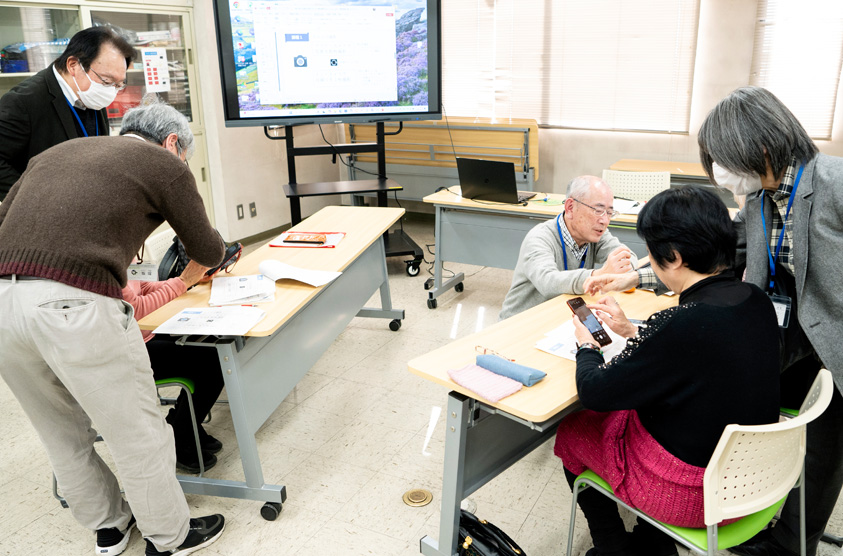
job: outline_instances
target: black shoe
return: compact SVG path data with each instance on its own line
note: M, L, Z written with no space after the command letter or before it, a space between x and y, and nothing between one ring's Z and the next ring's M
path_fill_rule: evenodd
M199 463L198 457L190 457L192 456L180 457L177 455L176 468L193 474L197 474L201 471ZM205 472L215 466L217 462L217 457L213 454L204 450L202 452Z
M109 528L97 530L96 535L97 538L95 547L95 551L97 555L115 556L121 554L126 549L132 530L135 527L136 521L133 515L123 533L117 528Z
M754 542L754 538L742 544L729 548L730 552L744 556L797 556L796 553L790 551L783 547L776 541L771 538Z
M220 537L224 529L225 524L225 520L223 516L219 514L214 515L190 519L190 528L187 536L184 541L178 548L168 551L159 551L150 540L146 540L145 556L158 556L162 555L177 556L185 556L210 545Z
M207 433L201 425L198 428L200 443L202 450L215 454L221 451L224 445L217 439Z

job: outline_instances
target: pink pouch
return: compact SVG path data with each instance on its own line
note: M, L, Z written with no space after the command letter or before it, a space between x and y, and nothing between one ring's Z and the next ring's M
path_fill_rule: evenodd
M497 374L473 364L469 364L462 368L448 371L449 377L455 382L489 401L494 403L520 390L524 386L520 382Z

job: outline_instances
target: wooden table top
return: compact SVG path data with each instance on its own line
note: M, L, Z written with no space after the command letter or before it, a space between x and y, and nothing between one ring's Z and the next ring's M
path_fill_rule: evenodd
M409 370L415 374L468 396L478 398L471 391L451 381L446 371L460 368L476 360L475 346L482 346L514 359L516 363L539 369L547 373L546 377L532 387L526 387L496 403L484 402L522 419L538 423L546 421L576 401L577 397L575 378L576 362L541 351L534 346L544 335L572 318L572 314L565 301L575 296L562 295L482 330L408 362ZM646 319L653 313L678 304L678 296L657 296L650 291L637 290L633 293L618 293L612 294L630 318ZM588 304L596 298L583 296Z
M324 208L295 226L290 230L304 232L346 232L345 238L334 248L282 248L270 247L269 242L238 261L231 273L222 276L238 276L259 274L258 266L263 260L273 259L298 267L313 270L342 271L387 230L405 213L404 209L396 208L328 206ZM274 301L255 304L268 314L249 332L246 336L270 336L313 298L324 286L318 288L292 280L283 279L276 282L276 296ZM139 321L140 329L153 330L183 309L207 307L210 294L210 283L198 285Z

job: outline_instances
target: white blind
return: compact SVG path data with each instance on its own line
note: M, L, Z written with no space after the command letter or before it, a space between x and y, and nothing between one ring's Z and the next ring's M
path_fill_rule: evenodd
M765 87L776 95L797 117L811 137L819 139L830 139L843 57L843 4L840 0L759 0L750 84Z
M539 123L574 128L687 132L697 34L698 0L546 0L542 2L519 0L445 0L442 5L443 81L443 101L447 112L451 115L538 119Z

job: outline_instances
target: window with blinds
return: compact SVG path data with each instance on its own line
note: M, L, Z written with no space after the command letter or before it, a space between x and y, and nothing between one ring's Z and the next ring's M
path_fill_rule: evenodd
M795 114L811 137L817 139L830 139L843 58L843 3L838 0L803 0L796 2L789 0L759 0L750 83L770 90Z
M688 132L699 7L699 0L547 0L526 2L522 0L465 0L442 2L443 102L449 115L507 118L535 118L542 125L588 129Z

